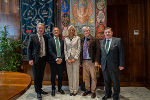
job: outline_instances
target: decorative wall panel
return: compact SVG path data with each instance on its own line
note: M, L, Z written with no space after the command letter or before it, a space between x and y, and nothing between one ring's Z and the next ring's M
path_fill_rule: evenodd
M99 38L103 38L104 36L104 29L106 26L106 0L96 0L96 37Z
M70 8L69 3L70 5L70 0L61 0L61 27L63 31L62 34L63 37L67 36L68 32L67 34L67 29L70 24Z
M35 34L36 32L36 27L39 22L41 22L45 24L45 34L46 34L50 33L52 28L54 24L53 21L54 21L53 18L53 10L54 12L53 0L21 0L21 25L22 39L24 44L26 48L23 50L23 54L25 55L27 54L27 50L26 50L28 42L29 35L31 34Z
M89 26L91 30L91 33L94 37L95 35L95 0L70 0L70 23L76 27L77 31L78 34L82 36L82 27L85 26Z

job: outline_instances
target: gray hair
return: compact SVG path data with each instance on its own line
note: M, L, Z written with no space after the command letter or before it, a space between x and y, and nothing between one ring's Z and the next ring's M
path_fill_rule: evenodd
M86 26L85 25L82 29L83 33L85 29L88 29L90 32L90 27Z
M73 28L75 31L75 35L74 33L75 37L77 35L76 28L72 25L71 24L68 28L68 37L70 33L69 32L70 28Z
M44 26L45 28L45 24L43 23L38 23L36 28L40 25Z

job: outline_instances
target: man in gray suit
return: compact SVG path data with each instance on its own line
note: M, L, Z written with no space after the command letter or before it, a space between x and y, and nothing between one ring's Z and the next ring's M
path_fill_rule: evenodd
M35 34L30 35L30 37L28 47L28 57L29 63L32 67L34 79L34 83L35 91L37 94L37 98L41 100L42 98L41 94L48 94L48 93L42 90L42 83L44 74L44 70L46 65L46 61L47 57L46 59L47 43L47 38L44 34L43 36L44 30L44 25L43 23L39 23L37 26L37 33Z
M101 50L100 48L101 53L100 57L101 59L100 63L100 67L102 70L104 79L105 89L106 90L105 95L102 99L102 100L106 100L111 97L112 94L111 85L113 81L113 89L114 91L113 96L113 100L117 100L119 99L120 87L119 78L120 70L123 70L124 68L124 52L122 42L120 38L112 37L113 36L113 32L111 28L110 27L106 27L104 31L105 39L100 41Z

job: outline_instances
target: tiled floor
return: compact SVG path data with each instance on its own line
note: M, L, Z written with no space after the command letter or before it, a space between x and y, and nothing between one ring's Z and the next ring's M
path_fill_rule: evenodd
M64 95L62 95L58 93L57 92L55 97L52 97L51 94L51 87L49 86L43 86L43 90L47 92L49 92L49 94L41 96L44 98L41 100L103 100L101 99L104 95L104 90L100 87L97 88L97 93L96 91L97 97L95 99L91 99L91 95L90 95L83 97L82 94L84 92L79 90L79 92L77 96L70 96L69 93L68 86L64 86L63 89L63 91L64 89L66 94ZM146 89L148 88L142 87L121 87L120 100L150 100L150 90ZM22 96L17 99L18 100L37 100L36 97L36 92L35 94L33 84ZM113 98L109 99L107 100L113 100L111 99Z

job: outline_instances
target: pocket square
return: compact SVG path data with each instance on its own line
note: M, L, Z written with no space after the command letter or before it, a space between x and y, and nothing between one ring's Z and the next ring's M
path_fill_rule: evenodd
M119 45L115 44L111 47L117 47Z

